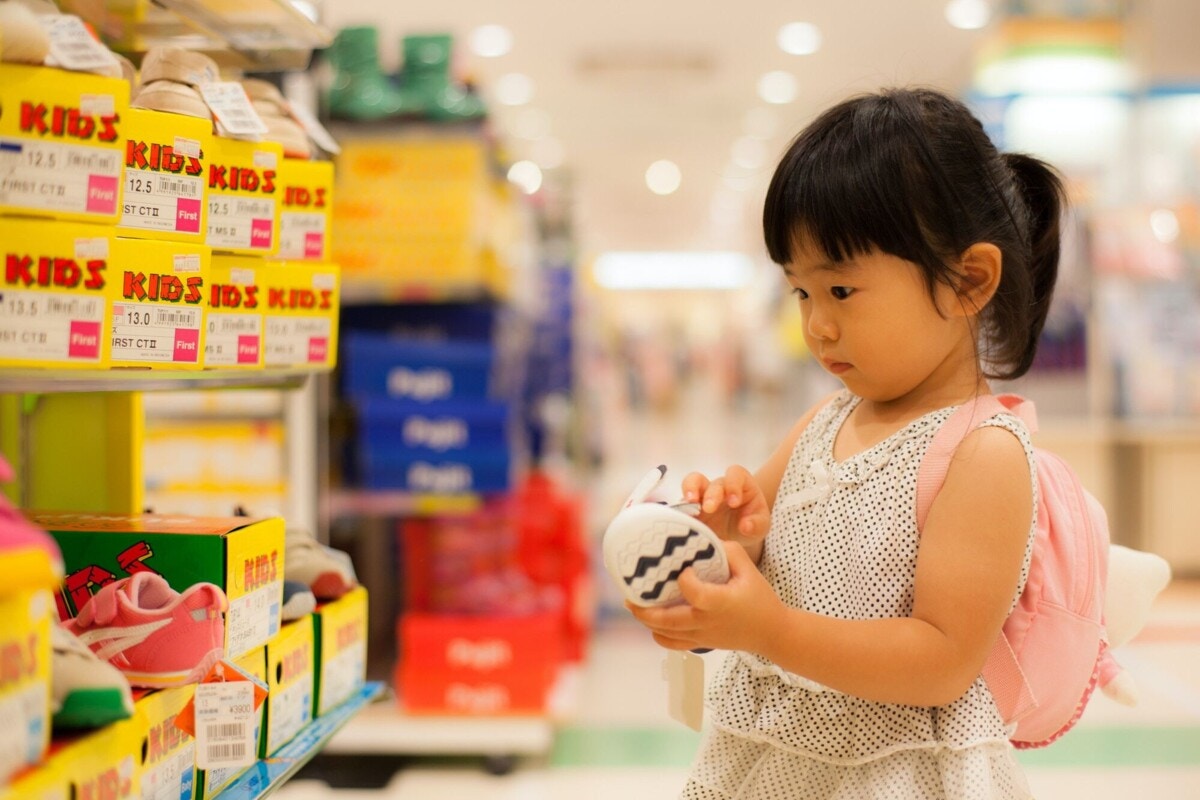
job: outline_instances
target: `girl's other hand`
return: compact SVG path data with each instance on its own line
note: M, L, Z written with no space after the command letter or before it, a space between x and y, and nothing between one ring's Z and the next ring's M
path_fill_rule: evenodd
M683 479L682 488L685 502L700 503L701 509L696 518L707 525L723 539L740 543L751 553L752 559L756 561L762 542L770 527L770 509L767 499L752 473L742 466L735 465L728 468L724 476L711 480L697 472L690 473Z
M778 634L781 616L785 611L783 604L742 547L726 542L725 547L731 573L729 581L723 584L704 583L689 567L678 579L686 603L667 607L640 607L628 602L626 606L637 619L652 632L656 642L667 649L686 650L705 648L762 652L770 638Z

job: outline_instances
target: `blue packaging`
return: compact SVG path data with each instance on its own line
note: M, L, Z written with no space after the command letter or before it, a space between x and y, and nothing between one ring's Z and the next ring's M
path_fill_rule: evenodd
M380 449L370 442L364 442L361 449L364 485L371 489L388 489L427 494L452 494L508 491L511 487L511 456L508 448L489 451L477 450L465 455L435 455L424 457L403 453L393 448Z
M473 452L478 450L493 451L507 446L510 413L508 404L485 401L470 402L448 401L425 403L376 397L362 397L357 404L360 447L374 446L378 453L390 449L428 458L432 454Z
M488 397L496 351L490 344L470 342L418 342L381 335L360 333L348 335L343 343L343 389L349 395L356 398L372 395L425 403L455 399L482 399Z

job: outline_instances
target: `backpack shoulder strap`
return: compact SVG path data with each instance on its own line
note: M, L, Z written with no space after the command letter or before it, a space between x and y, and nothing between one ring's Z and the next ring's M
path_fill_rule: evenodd
M962 405L951 415L935 435L920 465L917 480L917 515L918 531L922 530L931 507L944 482L955 451L960 443L982 422L1000 413L1013 413L1006 400L1012 403L1012 407L1021 408L1033 405L1014 395L997 396L984 395Z

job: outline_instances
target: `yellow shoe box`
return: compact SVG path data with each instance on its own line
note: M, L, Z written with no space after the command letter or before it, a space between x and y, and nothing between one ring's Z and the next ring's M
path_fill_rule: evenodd
M86 733L70 737L55 737L45 766L64 774L72 800L140 800L141 774L141 749L145 724L136 710L134 716Z
M17 775L9 785L0 787L0 800L72 800L70 786L64 772L52 763L47 763L29 769Z
M50 738L51 623L55 607L52 594L45 589L0 596L0 653L4 660L4 668L0 672L0 720L4 721L4 746L0 748L0 785L21 768L39 763L46 751Z
M62 551L67 572L61 597L66 612L73 617L100 587L138 571L151 570L165 578L173 589L180 592L201 581L221 586L230 604L225 617L225 642L227 655L237 656L267 642L280 628L285 532L282 518L206 517L155 515L112 515L50 511L29 513L30 519L53 535Z
M0 214L25 214L96 223L115 223L120 215L125 139L123 126L129 103L129 84L123 80L51 68L1 63L0 68Z
M281 208L282 204L279 168L283 158L281 145L271 142L247 142L218 136L213 138L212 155L208 165L208 214L206 243L216 251L262 256L273 256L278 252Z
M269 263L260 270L260 281L264 288L265 299L264 318L264 362L266 367L291 367L332 368L336 363L340 293L340 270L337 264L324 262L287 261Z
M334 181L334 163L327 161L313 161L285 158L280 166L280 182L282 186L282 207L280 223L280 243L277 255L280 259L291 260L328 261L332 258L331 242Z
M315 646L312 615L286 625L266 645L267 675L269 690L266 706L266 733L262 757L268 757L290 741L303 727L313 720Z
M196 800L203 800L212 796L221 790L245 772L250 766L244 767L225 767L197 771L197 783L198 791ZM259 646L231 660L234 664L266 685L267 683L265 646ZM268 704L264 701L258 711L255 737L258 742L258 751L256 755L261 756L265 733L265 716Z
M142 724L142 736L140 750L140 800L192 800L196 786L196 745L193 737L175 725L175 719L192 698L195 691L194 684L150 692L141 691L135 698L135 706L140 713L134 715Z
M203 245L117 237L111 244L110 314L108 330L111 335L110 364L115 367L150 367L158 369L201 369L205 332L204 316L211 258L210 249Z
M261 281L267 262L257 257L215 254L212 259L211 280L206 309L207 324L204 363L205 368L261 368L263 364L263 331L265 291Z
M3 259L3 280L0 284L0 366L102 368L109 366L109 338L103 329L108 319L108 286L114 279L110 265L113 227L27 218L0 217L0 255Z
M126 133L124 191L118 234L122 236L204 244L207 234L207 167L212 151L212 122L179 114L135 108L129 108L124 129Z
M338 599L320 605L313 615L317 654L315 715L321 717L355 694L366 682L368 596L365 588L360 586Z

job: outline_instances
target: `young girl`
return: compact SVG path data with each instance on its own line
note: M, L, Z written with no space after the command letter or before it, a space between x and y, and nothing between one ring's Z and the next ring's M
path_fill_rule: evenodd
M687 605L629 609L669 649L720 648L732 651L710 685L711 725L681 797L698 799L837 798L1028 798L1030 793L980 669L1025 583L1035 523L1036 477L1029 432L1015 416L995 415L965 436L918 536L915 505L917 469L932 437L957 406L989 392L988 379L1014 379L1030 368L1056 280L1062 183L1044 163L1026 156L999 153L964 105L933 90L891 90L846 101L822 114L794 141L776 170L765 201L764 230L768 250L797 297L809 349L846 389L807 412L757 473L735 465L718 478L692 473L683 480L684 498L702 505L700 518L724 538L732 576L727 584L704 584L688 571L679 580Z

